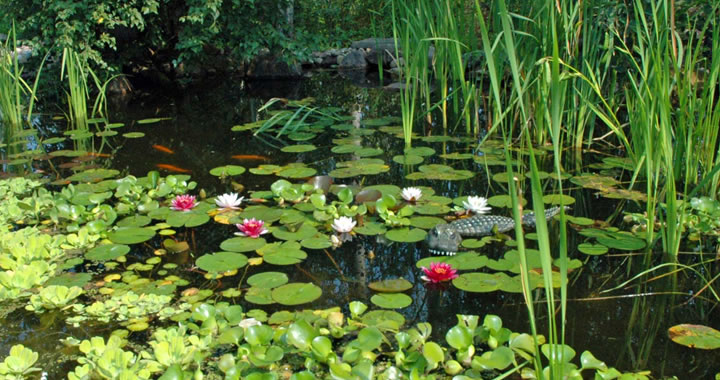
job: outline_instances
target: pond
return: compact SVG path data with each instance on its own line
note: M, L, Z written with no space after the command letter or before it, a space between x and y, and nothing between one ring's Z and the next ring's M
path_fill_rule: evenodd
M340 306L347 315L349 302L361 301L374 310L388 310L385 319L403 318L406 327L429 321L434 341L443 341L445 332L457 323L455 314L498 315L509 330L529 333L528 313L520 287L517 242L499 237L465 239L463 250L456 256L434 256L423 242L427 229L456 217L468 195L489 198L493 215L510 216L507 176L502 142L487 140L478 147L478 137L434 127L418 132L411 151L403 152L402 128L398 126L397 94L378 87L359 87L334 72L314 72L310 78L294 82L248 82L230 77L174 91L147 91L112 107L111 122L125 124L116 136L108 137L97 155L58 155L34 165L52 180L54 170L74 184L76 195L86 190L79 183L131 175L141 179L153 171L180 179L171 192L208 196L193 213L209 215L208 219L174 221L166 206L164 215L136 211L156 219L154 233L147 239L116 234L108 237L121 253L85 248L95 245L78 243L72 259L58 265L73 275L57 283L80 285L86 293L77 299L87 304L129 291L170 296L189 304L203 300L237 304L260 320L272 315L280 320L282 310L327 309ZM704 296L692 297L705 284L687 271L678 276L634 278L643 268L643 239L630 232L640 223L623 220L623 212L640 213L639 201L645 195L628 189L627 161L611 152L592 151L566 157L565 198L548 198L548 205L569 204L568 253L570 264L566 343L579 353L589 349L597 358L623 371L650 370L654 377L709 378L720 371L718 350L693 350L670 341L667 329L679 323L709 324L716 316L715 302ZM111 312L105 322L77 309L64 308L40 314L24 310L24 302L10 300L0 324L0 358L19 342L41 354L36 365L55 379L74 369L76 352L59 341L69 337L81 340L97 336L108 337L114 329L130 328L128 340L137 347L150 340L151 326L172 326L173 322L157 317L121 323ZM397 203L384 208L396 218L385 223L370 211L345 211L363 223L362 229L336 249L330 245L332 205L343 208L364 188L395 195ZM276 137L277 130L253 136L259 118L267 119L282 109L294 114L302 104L315 107L333 117L310 115L305 130ZM300 184L317 175L334 177L326 198L293 203L298 193L287 183ZM420 267L444 260L458 268L464 282L425 284ZM235 236L237 223L252 216L265 220L272 230L255 241ZM545 195L557 191L551 151L537 146ZM213 197L232 191L245 197L244 210L214 211ZM541 334L547 317L542 286L533 291ZM47 117L37 129L46 138L60 135L61 124ZM398 190L417 186L423 194L415 203L402 201ZM702 248L689 243L682 261L691 265ZM151 224L121 217L116 224L135 229ZM558 245L559 221L549 219L551 244ZM47 145L48 151L74 150L71 140ZM271 114L257 112L271 98L280 98ZM78 169L93 169L98 177L67 177ZM538 247L531 228L525 228L530 248ZM276 293L272 291L287 283L306 285ZM403 217L400 207L410 203L414 214ZM543 276L537 254L530 265ZM306 221L310 217L327 218L313 226ZM481 280L473 280L468 273L485 273ZM375 291L385 287L403 291L387 293ZM519 183L529 195L529 179ZM182 184L188 175L198 186ZM99 168L118 170L107 174L98 174ZM49 188L60 192L62 179ZM104 259L88 259L87 250ZM511 154L526 157L519 148ZM221 259L216 251L231 254ZM650 260L661 262L660 253ZM389 284L380 281L406 279ZM65 321L74 315L76 324ZM401 232L384 235L393 228Z

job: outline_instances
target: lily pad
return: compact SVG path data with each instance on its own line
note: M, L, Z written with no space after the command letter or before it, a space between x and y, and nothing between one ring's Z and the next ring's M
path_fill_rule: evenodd
M493 207L502 208L511 208L513 204L512 203L512 198L508 195L498 195L488 198L488 204ZM521 201L521 205L524 206L528 203L524 198Z
M149 217L144 215L134 215L125 218L117 222L117 226L122 227L142 227L147 225L153 220Z
M440 155L441 158L455 160L463 160L470 159L474 158L472 153L462 153L454 152L456 153L452 153L444 154Z
M376 305L382 308L389 309L397 309L406 307L412 304L412 298L405 294L401 293L383 293L381 294L376 294L371 297L371 302Z
M582 243L577 246L578 250L583 253L589 255L602 255L608 252L608 247L601 245L586 243Z
M261 288L266 288L270 289L282 285L286 284L288 282L288 278L286 274L279 272L262 272L249 277L247 281L248 284L254 287Z
M317 136L315 133L305 132L296 132L289 134L288 137L290 140L297 141L305 141L313 139Z
M374 310L364 314L362 318L363 323L369 326L374 326L380 329L397 330L405 323L405 319L402 314L395 311L387 310Z
M393 161L399 164L404 165L414 165L422 163L424 160L422 156L407 154L409 155L397 155L393 157Z
M350 144L343 144L345 145L339 145L335 146L330 150L334 153L339 154L345 154L352 153L362 148L362 146Z
M260 205L246 207L243 211L239 216L240 220L237 222L242 222L242 219L250 219L254 218L258 220L263 220L267 224L274 222L280 219L283 215L283 211L279 209L272 208Z
M389 166L384 164L369 164L363 166L361 165L348 167L344 167L332 170L328 175L335 178L347 178L364 175L375 175L389 171Z
M221 243L220 248L225 251L238 252L247 252L254 251L261 248L266 245L266 240L262 238L238 237L234 237L226 240Z
M300 153L312 151L316 150L318 148L314 145L310 144L300 144L296 145L292 145L286 146L281 149L282 152L291 153Z
M417 216L410 218L410 225L414 227L425 229L430 229L434 227L439 224L446 224L446 221L442 218L430 216Z
M364 147L352 153L360 157L370 157L380 155L384 153L383 149L375 148Z
M390 279L374 282L372 282L367 286L371 289L378 292L387 293L394 293L403 292L412 288L412 284L407 280L403 278L399 278L395 279Z
M566 206L571 205L575 203L575 198L564 194L550 194L543 196L543 202L549 204L561 205Z
M85 259L96 261L105 261L112 260L118 257L122 256L126 254L130 251L130 247L128 245L120 244L106 244L97 246L85 253Z
M207 223L210 219L209 215L204 212L198 211L183 212L181 211L172 211L167 215L166 221L170 226L175 227L179 227L183 226L188 227L195 227Z
M276 302L272 299L271 288L264 288L250 287L246 292L244 296L245 300L251 303L262 305L268 305Z
M494 274L482 273L464 273L452 281L453 285L458 288L470 292L477 292L482 293L495 291L499 289L501 284L501 279Z
M281 170L276 173L276 175L281 177L288 178L304 178L314 176L317 172L317 170L312 168L306 167L290 167Z
M272 233L275 238L283 240L298 241L305 239L311 238L318 233L317 229L311 225L306 223L301 226L295 231L291 231L287 228L283 226L274 228Z
M425 230L417 228L402 228L398 229L393 229L387 232L385 235L386 238L392 241L401 242L411 243L416 242L423 241L427 235L427 233Z
M151 229L147 228L135 227L122 227L114 231L108 232L108 239L115 243L120 244L134 244L144 242L151 239L155 235L155 231Z
M237 165L226 165L211 169L210 172L211 175L221 177L233 176L242 174L246 171L245 167Z
M216 252L212 254L207 254L198 258L195 263L199 268L208 272L216 273L220 273L244 267L247 264L248 260L246 256L240 253L232 252L226 252Z
M383 224L372 222L367 222L361 226L355 227L353 230L355 233L363 235L371 236L383 234L388 230Z
M720 348L720 331L707 326L690 324L680 324L669 328L668 332L671 340L686 347L711 350Z
M414 155L421 156L425 157L434 155L435 154L435 150L429 147L411 147L413 148L408 148L403 151L407 155Z
M289 284L283 285L272 290L272 299L278 303L284 305L292 306L311 302L317 299L321 296L322 292L321 288L311 283L291 283Z
M145 136L145 133L141 132L127 132L129 133L124 133L122 136L126 138L141 138Z
M307 254L300 249L300 244L290 240L289 242L268 244L258 250L258 254L260 254L265 262L276 265L287 265L298 264L307 258Z
M323 249L328 248L332 246L329 237L318 237L314 238L310 238L304 239L300 241L301 246L310 249Z
M86 284L92 280L92 275L88 273L77 273L67 272L69 273L64 273L58 276L53 277L44 284L45 287L53 285L71 287L75 286L83 288Z

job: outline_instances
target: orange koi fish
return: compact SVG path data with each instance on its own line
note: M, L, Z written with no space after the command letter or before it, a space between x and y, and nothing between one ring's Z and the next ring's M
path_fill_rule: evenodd
M235 155L231 156L231 158L243 161L268 161L269 159L268 157L260 155L253 155L246 154L242 155Z
M103 158L108 158L112 156L112 155L106 153L102 153L88 152L87 155L88 156Z
M158 168L177 173L191 173L191 170L186 169L178 167L174 165L166 164L159 163L159 164L154 165Z
M175 152L169 148L162 145L154 144L156 145L152 145L152 148L158 151L168 154L174 154Z

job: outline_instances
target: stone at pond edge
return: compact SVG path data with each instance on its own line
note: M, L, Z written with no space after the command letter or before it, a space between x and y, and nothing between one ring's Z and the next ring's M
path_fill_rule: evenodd
M300 64L298 63L289 64L282 59L270 53L266 53L258 56L251 61L245 74L248 78L269 79L298 78L302 76L302 69Z

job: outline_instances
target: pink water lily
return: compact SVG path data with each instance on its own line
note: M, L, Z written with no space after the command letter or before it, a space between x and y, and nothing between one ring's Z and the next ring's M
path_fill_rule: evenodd
M429 268L423 267L421 268L425 275L421 277L424 281L432 283L438 283L442 282L449 281L458 277L457 271L450 265L446 263L440 263L434 262L429 264Z
M177 211L181 211L186 212L197 206L196 197L189 195L179 195L171 201L171 209Z
M253 218L251 219L244 219L243 224L236 224L237 228L241 231L235 233L235 235L249 237L253 238L257 238L261 235L265 234L270 231L264 227L264 221Z

